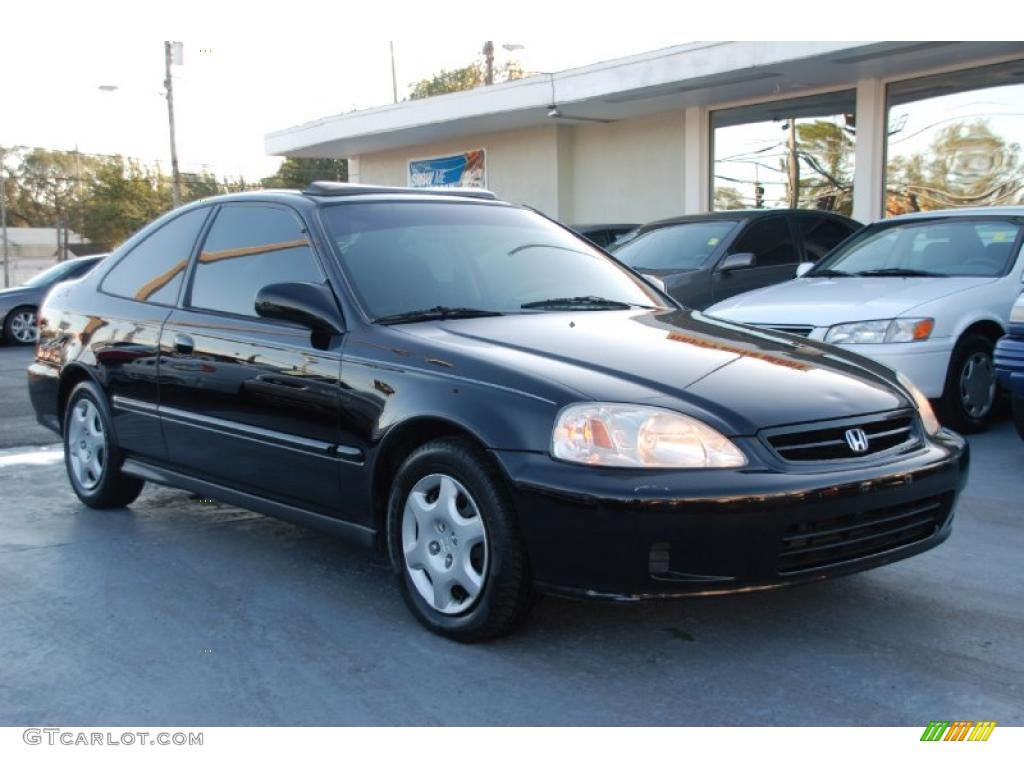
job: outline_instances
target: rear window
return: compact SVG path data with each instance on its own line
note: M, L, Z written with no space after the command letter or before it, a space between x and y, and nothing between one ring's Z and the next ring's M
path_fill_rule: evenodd
M616 258L634 269L671 270L686 270L697 269L705 264L719 245L737 226L737 221L706 221L684 223L658 228L642 234L624 244L615 251Z

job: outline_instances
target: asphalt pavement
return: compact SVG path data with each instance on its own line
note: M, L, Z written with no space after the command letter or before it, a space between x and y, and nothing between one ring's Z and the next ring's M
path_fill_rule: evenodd
M485 645L462 646L428 634L406 611L383 559L368 551L262 515L153 486L128 510L100 512L83 507L70 492L58 448L32 448L56 438L33 424L24 394L25 351L0 347L0 512L0 725L81 724L111 725L886 725L925 726L930 720L996 720L1001 725L1024 725L1024 445L1007 422L972 440L972 480L959 504L953 535L939 548L900 563L846 578L768 592L622 606L545 599L520 634Z
M33 357L33 347L25 347L0 346L0 449L18 446L43 445L54 442L58 439L53 433L37 423L27 395L26 382L26 369Z

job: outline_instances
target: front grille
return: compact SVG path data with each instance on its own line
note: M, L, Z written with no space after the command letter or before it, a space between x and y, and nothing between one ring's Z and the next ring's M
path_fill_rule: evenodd
M919 442L913 415L909 411L881 415L875 418L867 417L769 430L765 434L765 439L778 456L788 462L830 461L863 458L902 447L909 450ZM849 430L862 430L867 442L866 450L855 451L847 438Z
M813 326L783 325L757 325L756 327L766 330L786 333L803 337L808 337L814 330Z
M784 534L777 563L777 571L782 576L838 564L881 553L927 539L942 528L951 510L952 498L948 494L894 507L866 512L856 512L830 518L800 522L788 526Z

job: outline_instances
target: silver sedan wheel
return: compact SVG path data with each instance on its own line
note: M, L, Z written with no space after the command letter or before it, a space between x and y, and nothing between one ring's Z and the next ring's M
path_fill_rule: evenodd
M488 569L488 554L486 530L476 503L463 485L446 474L432 474L422 478L413 487L406 498L402 519L402 544L407 574L421 597L438 612L451 615L464 612L474 604L482 592Z
M70 416L66 449L70 462L71 470L77 483L85 490L91 490L96 487L102 478L108 456L105 432L99 411L92 401L83 398L75 406Z
M34 343L37 338L36 314L31 310L19 310L11 317L9 326L10 332L14 339L20 343L25 344Z
M969 416L976 419L985 417L993 407L996 391L997 382L992 357L989 353L979 351L968 357L961 370L960 381L961 401L966 412Z

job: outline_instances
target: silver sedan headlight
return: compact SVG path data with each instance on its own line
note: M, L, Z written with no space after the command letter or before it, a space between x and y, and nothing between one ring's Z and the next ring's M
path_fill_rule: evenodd
M921 341L928 339L934 327L934 320L930 318L896 318L839 324L831 327L824 338L826 342L838 344L890 343Z
M626 404L602 403L582 403L565 407L558 415L553 431L551 453L555 458L577 463L601 466L648 468L727 468L746 466L747 458L730 440L711 427L694 418L662 408Z

